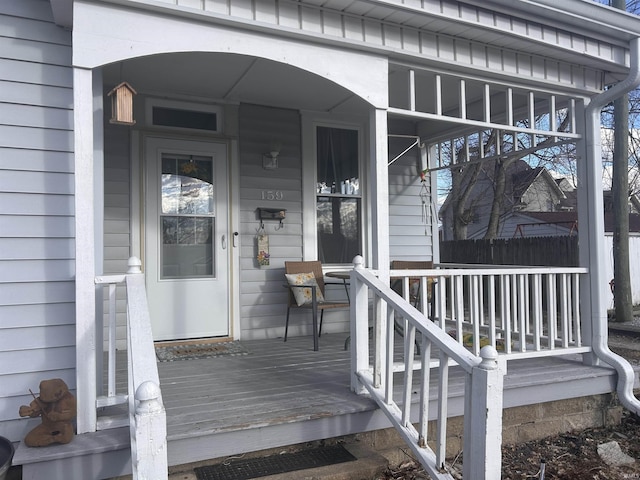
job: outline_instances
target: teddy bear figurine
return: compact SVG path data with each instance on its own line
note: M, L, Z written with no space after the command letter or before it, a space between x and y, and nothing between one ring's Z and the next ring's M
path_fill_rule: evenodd
M41 381L39 396L35 397L33 393L34 399L29 406L24 405L20 407L19 412L20 417L41 417L41 424L30 431L24 439L25 444L30 447L41 447L57 443L64 444L71 442L74 435L74 428L72 422L76 415L76 399L70 392L67 385L62 379L57 378Z

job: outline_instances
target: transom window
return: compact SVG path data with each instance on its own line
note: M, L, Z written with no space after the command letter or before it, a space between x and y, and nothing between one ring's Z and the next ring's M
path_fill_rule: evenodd
M326 264L338 264L351 263L355 256L362 253L361 210L361 191L359 170L358 131L350 129L323 127L316 128L317 153L317 177L316 194L318 259Z

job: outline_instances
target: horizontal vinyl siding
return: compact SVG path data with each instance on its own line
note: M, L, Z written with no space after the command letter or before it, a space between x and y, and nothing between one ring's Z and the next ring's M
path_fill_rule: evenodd
M283 335L287 301L287 291L283 288L285 260L302 260L302 220L300 115L295 111L248 105L241 105L239 125L240 199L240 312L241 338L246 339L279 337ZM265 229L269 236L270 264L267 268L259 268L256 258L257 252L256 234L259 227L256 211L258 207L287 209L283 228L275 231L278 221L264 221ZM281 141L282 147L276 171L262 169L262 157L273 140ZM262 200L262 192L267 190L282 192L282 200L274 201ZM293 321L298 325L302 322Z
M389 166L389 204L390 256L391 260L432 260L431 225L433 214L424 215L421 193L426 195L427 207L429 208L430 185L427 178L424 191L419 176L420 168L419 150L417 145ZM410 144L412 140L398 139L391 137L389 143L391 152L401 152Z
M29 389L37 392L41 379L60 377L75 389L75 318L74 253L73 104L71 57L71 34L52 23L50 3L45 0L22 0L18 2L0 2L0 432L13 441L21 440L34 422L18 418L18 406L30 403Z
M128 268L127 263L130 256L131 235L130 212L131 199L130 135L130 129L125 127L111 124L105 119L104 200L104 248L103 271L105 275L125 273ZM124 287L119 286L116 291L116 327L117 348L126 349L126 293ZM105 326L108 325L108 288L105 287L103 310L105 314ZM105 327L104 335L105 345L108 338L108 332Z

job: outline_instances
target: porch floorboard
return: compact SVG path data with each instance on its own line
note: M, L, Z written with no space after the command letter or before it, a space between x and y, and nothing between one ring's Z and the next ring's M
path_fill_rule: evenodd
M158 363L159 372L167 418L169 464L174 465L374 430L389 427L388 422L372 400L350 392L350 352L344 350L344 341L348 334L324 334L320 339L320 351L313 352L311 337L294 337L285 342L280 339L242 341L250 353L242 356L225 356L207 359ZM612 368L583 365L578 355L511 361L505 379L504 408L615 391L616 374ZM451 377L449 413L453 416L462 414L463 374ZM431 397L436 400L435 386Z

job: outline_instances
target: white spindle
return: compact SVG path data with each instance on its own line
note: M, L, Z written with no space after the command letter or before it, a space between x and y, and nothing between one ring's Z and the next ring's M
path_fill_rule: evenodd
M466 91L466 81L461 79L459 82L459 109L461 119L467 119Z
M108 310L109 308L108 317L108 396L112 397L116 395L116 374L116 329L117 325L116 310L116 284L113 283L108 285Z
M410 111L415 111L416 107L416 99L415 76L415 72L412 68L409 71L409 76L408 80L409 86L408 90Z
M442 103L442 82L441 75L435 75L435 112L438 116L443 114Z
M533 274L533 281L532 289L533 299L533 332L534 350L539 351L541 350L542 325L543 320L542 317L542 307L541 274Z

